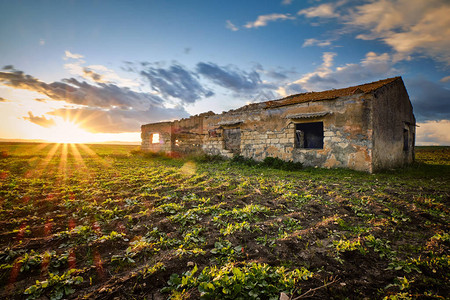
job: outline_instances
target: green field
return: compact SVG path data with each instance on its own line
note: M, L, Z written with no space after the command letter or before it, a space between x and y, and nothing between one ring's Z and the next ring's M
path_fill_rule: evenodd
M417 163L410 167L371 175L347 170L303 169L295 171L285 171L262 166L207 158L173 159L140 153L135 146L1 143L0 151L0 299L199 299L279 299L282 292L292 299L444 299L450 295L449 238L450 147L417 147L416 152Z

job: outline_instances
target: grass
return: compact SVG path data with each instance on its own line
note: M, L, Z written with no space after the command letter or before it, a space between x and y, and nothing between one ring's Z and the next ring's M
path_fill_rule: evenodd
M119 145L77 145L2 143L0 150L0 298L25 299L49 298L136 299L168 298L177 299L279 299L281 292L293 297L402 299L415 298L444 299L449 293L449 237L450 147L416 147L416 164L406 168L369 174L348 170L332 170L309 168L297 168L274 161L258 164L242 160L226 161L211 157L177 159L142 153L133 146Z

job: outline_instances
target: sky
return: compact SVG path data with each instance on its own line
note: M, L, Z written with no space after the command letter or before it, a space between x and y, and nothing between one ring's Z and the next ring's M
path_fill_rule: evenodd
M214 0L80 1L0 0L0 139L41 139L53 142L100 142L111 141L140 142L140 125L155 122L173 120L209 111L219 113L251 103L277 99L293 94L347 87L401 75L412 103L417 122L416 145L450 145L450 0L351 0L331 1L309 0L264 0L228 1Z

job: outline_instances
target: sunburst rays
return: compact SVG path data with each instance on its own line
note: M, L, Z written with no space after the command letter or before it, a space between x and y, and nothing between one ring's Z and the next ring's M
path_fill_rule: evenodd
M40 177L45 171L46 170L48 165L54 156L56 152L61 144L57 143L58 144L54 144L49 150L47 154L44 159L39 162L33 171L31 175L31 176L36 177Z
M103 169L112 168L112 164L101 157L87 145L83 144L63 143L58 143L54 144L40 144L32 148L31 153L39 155L31 161L35 168L25 176L37 178L45 177L51 174L56 178L51 190L43 190L42 199L37 199L38 201L51 202L56 197L67 197L72 201L77 201L77 197L66 188L69 186L69 180L77 180L74 176L90 182L94 180L95 172L88 166L94 164L101 165ZM21 263L14 263L8 279L8 288L12 289L20 273ZM94 264L99 277L103 279L106 275L103 266L103 259L98 251L94 253ZM44 238L48 238L54 234L54 223L52 219L46 219L41 230ZM26 238L27 232L30 228L26 222L23 222L20 227L14 239L15 243L22 243ZM69 249L68 264L69 269L77 268L77 250L75 246L74 248ZM74 230L79 225L83 225L83 221L68 215L66 222L68 231ZM48 255L43 258L41 266L41 274L46 274L48 271L48 266L50 257ZM97 234L101 235L101 228L99 222L93 222L90 225ZM28 202L29 196L23 198Z
M68 148L67 144L63 144L61 153L60 162L58 168L58 177L60 182L62 182L62 184L65 184L67 179L67 164Z
M78 171L84 173L84 175L90 178L91 176L92 171L90 170L89 169L86 164L83 157L81 155L76 144L70 144L70 147L71 153L73 156L74 157L76 166Z

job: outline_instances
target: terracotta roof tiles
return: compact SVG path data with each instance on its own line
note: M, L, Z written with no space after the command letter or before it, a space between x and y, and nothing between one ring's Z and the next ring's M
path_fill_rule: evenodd
M325 100L329 100L361 93L368 93L373 91L398 79L402 77L394 77L370 83L345 88L329 90L320 92L311 92L298 94L289 96L282 99L278 100L269 101L265 102L265 108L272 108L301 103L313 101Z

